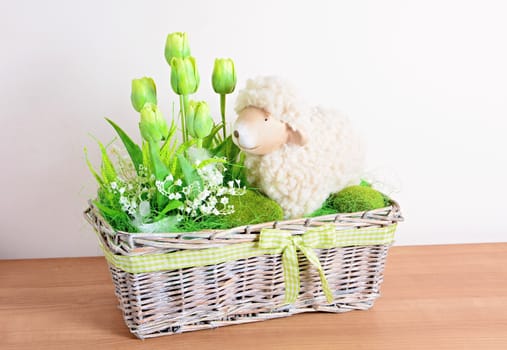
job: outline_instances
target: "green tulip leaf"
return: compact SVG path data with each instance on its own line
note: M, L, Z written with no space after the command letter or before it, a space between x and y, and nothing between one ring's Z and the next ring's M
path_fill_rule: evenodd
M110 119L106 118L106 120L115 130L119 136L125 147L130 157L135 168L137 173L139 174L139 168L142 163L143 165L143 156L141 148L136 144L132 140L121 128Z
M191 199L203 190L203 185L201 177L198 174L196 170L185 157L181 154L177 154L178 161L183 177L184 182L188 186L192 186L193 190L191 193Z
M151 141L148 143L149 149L149 155L153 172L157 180L162 181L169 175L169 171L165 165L160 158L159 149L157 142Z
M199 169L203 168L211 164L221 163L223 164L228 162L225 159L221 158L210 158L201 162L196 168Z
M171 200L158 215L155 219L155 221L159 220L167 213L182 206L184 204L180 201L176 200Z
M203 148L210 149L216 141L215 135L222 129L222 124L218 124L214 126L209 135L204 138L203 141L203 145L202 143Z
M183 155L186 151L189 148L197 143L198 141L197 139L193 139L183 143L177 148L175 152L176 156ZM177 177L177 170L178 158L174 157L171 163L170 168L171 173Z

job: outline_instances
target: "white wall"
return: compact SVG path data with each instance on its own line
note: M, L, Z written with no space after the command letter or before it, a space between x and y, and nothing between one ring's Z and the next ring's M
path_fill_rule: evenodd
M98 165L98 151L89 133L106 142L115 136L102 117L110 116L131 133L136 133L136 115L129 102L130 79L146 75L155 77L162 108L168 112L175 97L170 93L169 70L163 56L163 48L166 34L173 31L187 31L202 74L202 85L197 97L212 101L215 112L218 104L208 81L214 57L229 56L235 58L241 87L246 78L261 74L278 74L291 79L311 102L336 107L349 114L366 140L369 151L369 168L394 189L407 220L398 229L397 244L420 244L505 241L507 231L504 221L507 136L507 88L506 3L502 1L270 1L81 1L32 1L1 2L0 7L0 185L0 258L20 258L99 255L94 235L82 217L86 202L94 194L95 184L85 165L82 147L87 146Z

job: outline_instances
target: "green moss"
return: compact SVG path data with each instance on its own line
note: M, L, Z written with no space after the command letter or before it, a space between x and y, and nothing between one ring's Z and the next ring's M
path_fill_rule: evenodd
M235 209L234 213L224 216L223 219L225 226L229 227L233 227L280 220L283 220L283 210L276 202L257 192L252 190L247 190L245 194L241 196L229 196L229 203L233 205Z
M340 213L347 213L364 211L376 209L384 207L386 205L384 195L370 187L364 186L350 186L331 196L329 200L331 207Z

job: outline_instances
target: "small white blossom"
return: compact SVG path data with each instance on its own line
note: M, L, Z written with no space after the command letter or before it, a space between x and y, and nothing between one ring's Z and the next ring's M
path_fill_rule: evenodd
M220 203L225 205L228 204L229 200L227 197L223 197L220 199Z
M178 179L173 183L177 186L181 186L182 184L182 180L180 179Z

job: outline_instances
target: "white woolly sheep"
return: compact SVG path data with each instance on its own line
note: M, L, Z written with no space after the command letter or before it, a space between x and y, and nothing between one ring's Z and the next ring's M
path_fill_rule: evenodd
M287 218L294 218L309 214L321 207L328 196L351 184L358 184L363 159L360 143L346 118L338 112L317 107L306 106L298 97L286 82L276 77L261 77L247 81L246 88L239 92L235 109L239 116L234 125L233 140L246 154L245 164L249 182L281 205Z

